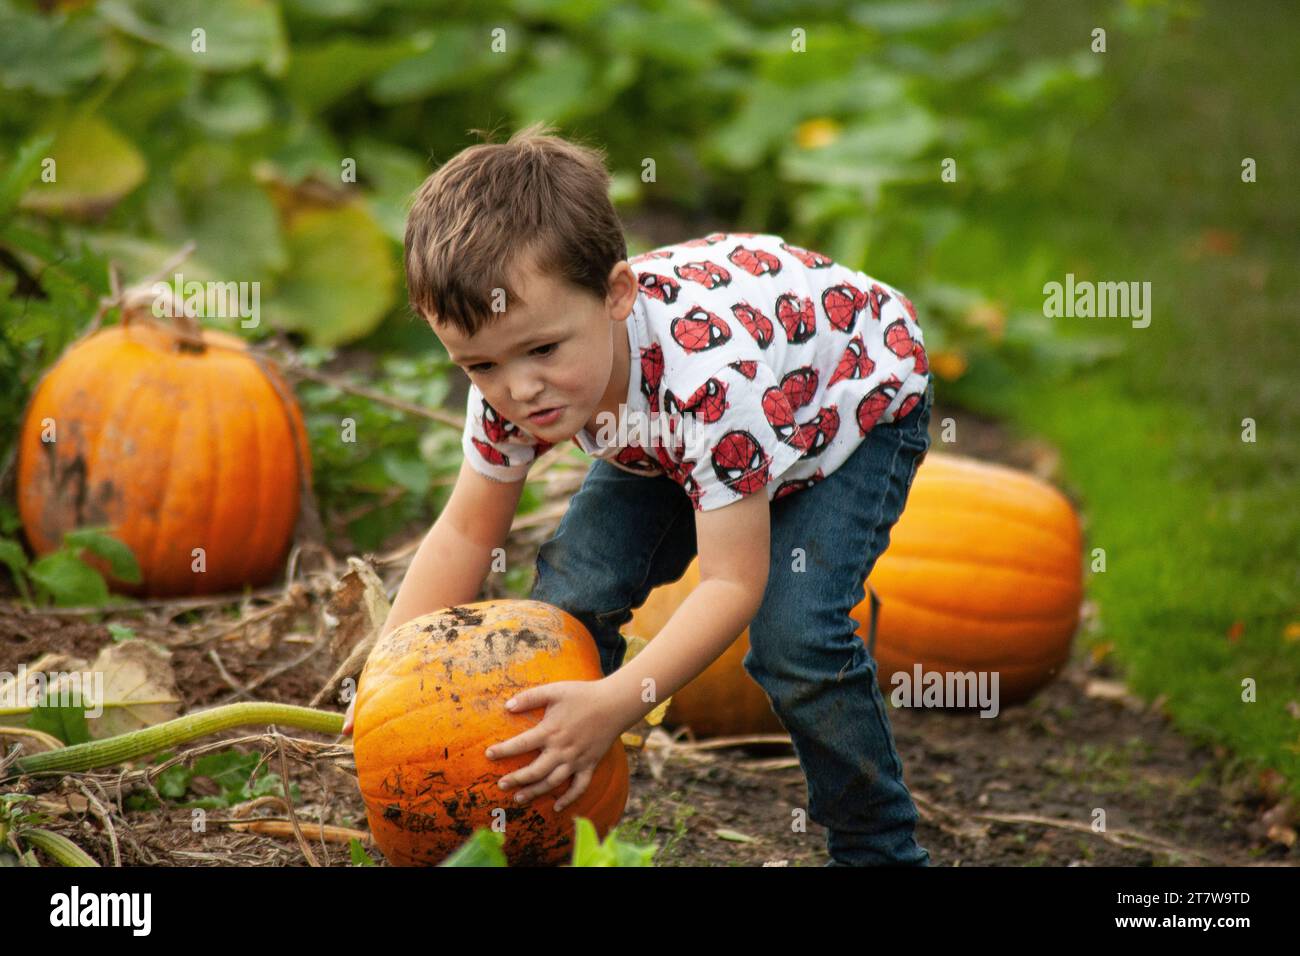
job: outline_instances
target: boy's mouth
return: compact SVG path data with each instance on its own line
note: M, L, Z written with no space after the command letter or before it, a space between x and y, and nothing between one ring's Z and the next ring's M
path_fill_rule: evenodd
M563 406L554 406L549 408L538 411L528 416L528 421L534 424L541 425L545 425L550 423L557 419L563 410Z

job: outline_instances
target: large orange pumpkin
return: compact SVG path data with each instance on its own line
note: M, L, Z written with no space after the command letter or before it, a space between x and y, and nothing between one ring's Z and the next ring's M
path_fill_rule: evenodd
M559 681L600 679L602 672L594 639L578 620L550 604L528 600L492 600L451 607L409 621L383 636L369 656L358 685L353 729L355 761L372 837L393 865L437 865L480 827L504 829L504 851L512 865L554 865L571 859L575 816L590 818L602 838L621 818L628 796L628 767L621 739L616 739L598 765L585 793L557 814L552 807L573 780L520 806L497 785L501 777L534 761L538 752L491 760L483 754L487 747L518 735L544 718L542 707L514 715L503 707L507 699L522 688Z
M1068 656L1082 598L1081 541L1078 519L1066 497L1045 482L1013 469L932 451L918 470L903 514L892 530L890 544L868 579L882 603L874 651L882 691L892 692L891 675L920 663L925 671L999 670L999 701L1009 704L1025 699L1054 676ZM674 696L666 718L671 724L688 724L699 737L781 731L764 692L748 676L741 663L749 648L748 629L718 660ZM698 564L694 561L682 579L654 590L626 627L628 633L652 639L698 582ZM852 612L864 641L869 634L870 598L864 588L864 599Z
M109 578L107 563L88 555L117 591L154 596L215 593L268 583L281 571L295 528L303 489L310 489L311 465L307 435L292 391L269 362L253 359L242 339L219 331L177 327L154 320L139 301L124 311L122 324L92 333L73 344L39 382L25 414L18 454L18 505L28 541L38 556L59 548L65 531L89 525L105 525L135 553L143 578L137 585Z
M1021 702L1053 678L1068 658L1082 603L1082 544L1079 520L1069 500L1054 487L1024 472L963 457L935 453L929 456L916 475L905 510L892 532L889 546L869 578L882 603L875 650L881 688L893 690L892 675L901 670L910 674L919 662L924 672L998 671L1000 703ZM853 611L863 638L868 634L869 600L865 600Z

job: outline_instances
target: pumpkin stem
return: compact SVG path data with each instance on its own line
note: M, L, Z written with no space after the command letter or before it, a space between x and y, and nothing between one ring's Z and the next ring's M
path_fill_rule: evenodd
M332 712L293 705L264 702L241 702L221 706L113 737L75 745L53 751L29 755L16 760L14 767L21 774L51 771L81 771L111 766L219 731L250 724L279 724L324 733L341 734L344 715Z
M123 326L129 325L134 320L165 327L153 314L153 303L161 298L163 306L163 315L171 318L180 351L202 355L206 350L201 326L194 317L187 315L183 302L178 302L173 295L171 286L165 286L166 291L159 295L154 292L152 286L139 285L124 291L121 303Z

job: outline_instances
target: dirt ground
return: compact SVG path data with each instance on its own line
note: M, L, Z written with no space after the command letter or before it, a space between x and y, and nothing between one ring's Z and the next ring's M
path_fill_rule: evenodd
M1274 774L1248 772L1223 752L1198 746L1172 729L1157 700L1149 707L1128 696L1106 660L1097 661L1078 643L1062 676L1026 704L1004 708L995 720L968 713L905 709L890 712L896 741L921 818L917 836L936 866L1104 866L1297 864L1300 851L1270 838L1269 827L1290 811ZM804 779L788 743L700 748L685 744L649 752L629 751L633 776L623 835L659 845L656 863L663 866L820 866L827 860L824 831L814 823L795 833L790 810L807 805ZM307 850L294 839L234 831L229 824L267 813L283 819L283 806L210 811L205 831L194 832L191 810L175 806L139 811L121 807L132 786L115 770L28 780L27 789L65 810L52 825L106 865L307 865ZM242 630L198 644L185 637L186 615L164 614L134 628L168 646L186 711L246 697L237 689L262 680L249 697L306 705L323 685L334 667L324 654L307 654L314 639L288 622L273 633ZM269 756L269 770L280 773L282 759L298 792L294 807L298 819L364 830L367 825L351 762L350 742L289 730L287 737L320 742L308 748L244 729L185 745L209 751L232 739ZM106 626L72 615L19 613L0 605L0 672L54 651L90 658L111 639ZM1004 462L1052 477L1056 456L1038 442L1014 440L995 424L963 412L961 453ZM309 851L320 865L348 865L347 845L313 839L307 826ZM1096 808L1105 810L1106 832L1092 830ZM931 420L937 424L947 413L939 406Z

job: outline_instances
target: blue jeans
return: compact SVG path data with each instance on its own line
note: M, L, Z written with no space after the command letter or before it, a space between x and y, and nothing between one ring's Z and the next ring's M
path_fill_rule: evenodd
M891 529L901 513L919 463L931 444L927 429L934 392L932 386L905 419L873 428L852 455L824 480L771 503L770 574L763 601L749 628L751 647L743 662L747 672L764 689L777 716L790 735L808 784L808 817L826 828L831 865L929 865L929 853L914 840L918 813L905 783L885 704L877 683L877 666L849 613L864 598L864 582L888 544ZM606 675L621 666L625 645L620 630L654 587L680 579L696 554L693 507L682 488L666 476L636 476L599 460L593 464L556 531L539 551L531 598L553 604L580 619L595 638Z

